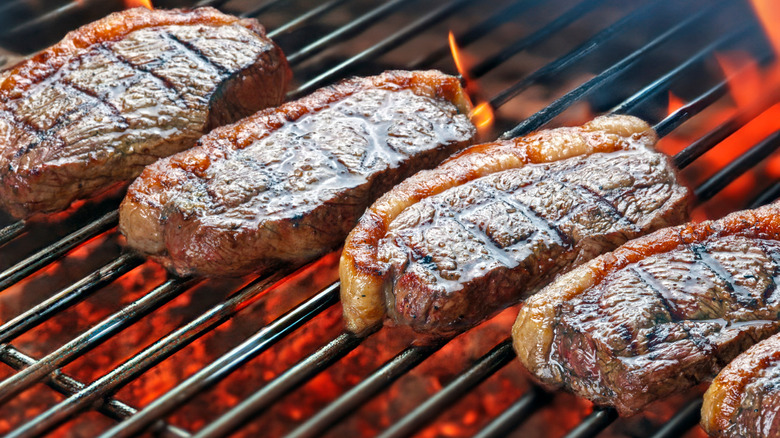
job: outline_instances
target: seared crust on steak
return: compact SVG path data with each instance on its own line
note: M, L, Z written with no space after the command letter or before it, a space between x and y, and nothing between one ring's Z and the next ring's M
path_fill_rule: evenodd
M780 433L780 335L775 335L751 347L723 368L714 380L705 394L702 410L701 426L712 437L768 438L775 437Z
M253 271L260 272L280 264L301 264L338 247L368 205L400 180L421 169L433 167L449 155L471 143L476 132L468 117L471 107L457 78L434 71L415 72L391 71L378 76L352 79L317 91L306 97L259 113L230 126L219 128L201 139L197 147L154 163L134 182L120 208L120 227L130 246L157 259L178 274L239 275Z
M0 78L0 205L16 217L65 209L74 200L87 197L138 175L144 167L158 159L192 146L197 138L214 127L233 122L258 110L281 102L291 73L281 50L265 36L265 31L256 20L239 18L223 14L212 8L201 8L190 11L137 8L113 14L71 32L60 42L4 72Z
M568 389L597 403L615 406L621 414L630 415L655 400L686 389L714 376L724 365L750 346L780 330L780 292L776 287L780 266L780 210L776 203L756 210L734 213L722 219L664 229L627 243L613 252L601 256L561 277L524 303L513 329L514 345L520 360L537 379L548 387Z
M667 157L652 150L657 137L645 122L630 116L600 117L580 127L546 130L522 138L473 146L432 170L420 172L385 194L366 212L345 243L340 265L341 297L347 329L360 334L380 324L386 313L396 322L435 337L452 335L468 328L536 291L555 275L615 247L629 239L667 225L682 222L687 214L688 191L679 185Z

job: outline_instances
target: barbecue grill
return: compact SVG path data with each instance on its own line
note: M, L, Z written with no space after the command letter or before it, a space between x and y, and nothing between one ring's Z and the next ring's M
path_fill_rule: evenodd
M618 419L614 409L596 408L565 394L548 394L524 379L507 337L516 311L511 309L453 340L421 344L400 328L387 328L363 338L342 331L335 273L336 253L299 270L287 269L259 279L209 280L168 276L157 266L121 249L116 229L120 189L44 220L18 221L0 217L0 360L8 366L0 370L0 431L16 437L53 433L74 436L131 436L147 432L166 437L216 437L234 433L306 437L323 435L440 436L505 436L511 433L575 437L635 435L665 437L681 436L698 422L701 394L682 396L634 419ZM487 138L520 136L550 124L584 121L586 111L636 114L654 123L659 136L666 137L729 104L728 81L712 64L714 53L741 49L761 64L773 61L773 53L747 1L710 0L620 2L607 0L510 0L485 3L466 0L389 1L329 0L314 2L279 0L212 0L198 2L240 15L258 17L288 55L297 83L287 97L294 98L350 75L378 73L386 68L439 68L455 74L446 40L449 28L471 62L462 73L476 99L488 101L496 110L496 120ZM733 113L673 154L684 179L695 189L699 218L764 204L780 196L780 183L771 179L766 162L780 143L780 131L767 137L715 170L701 158L780 99L772 89L764 97ZM45 47L74 27L123 7L112 2L11 0L0 7L0 45L23 54ZM748 171L760 182L734 198L720 191ZM666 102L670 90L689 102L667 115ZM192 2L158 0L156 7L193 6Z

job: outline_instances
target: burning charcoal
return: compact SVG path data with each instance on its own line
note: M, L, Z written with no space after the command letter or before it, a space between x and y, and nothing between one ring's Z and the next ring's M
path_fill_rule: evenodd
M373 77L352 79L318 91L309 96L257 114L233 125L217 129L200 141L199 146L150 165L132 185L120 208L120 227L130 246L156 259L178 274L221 276L260 272L282 264L300 265L338 247L368 205L397 182L420 169L433 167L447 156L471 143L476 132L467 115L471 107L457 78L434 71L420 72L392 71Z
M120 182L130 180L139 174L146 164L192 146L201 135L214 127L235 121L258 110L281 102L290 73L284 56L256 20L242 20L211 9L156 11L139 8L114 14L71 32L62 41L0 75L0 139L0 205L17 217L66 209L74 200L89 197Z
M410 325L415 331L435 336L449 336L467 329L537 291L558 274L614 248L629 239L686 219L688 191L678 183L668 157L651 149L657 138L646 122L627 116L600 117L581 127L544 131L522 138L475 146L430 171L420 173L405 181L374 203L347 240L340 267L342 285L341 296L348 329L361 334L380 323L386 312L396 323Z
M775 286L780 258L780 203L754 210L738 212L719 220L668 228L627 243L613 252L603 255L559 278L525 303L513 328L514 347L521 361L537 380L549 387L568 389L601 405L614 405L622 415L631 415L653 401L684 390L712 377L727 363L756 342L780 331L780 300Z

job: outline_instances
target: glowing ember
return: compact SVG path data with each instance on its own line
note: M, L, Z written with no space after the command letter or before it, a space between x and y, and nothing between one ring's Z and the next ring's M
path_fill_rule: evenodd
M126 8L144 7L148 9L153 9L153 6L151 0L124 0L124 1Z
M458 46L452 31L450 31L448 37L450 47L454 63L465 84L465 88L467 95L470 99L474 99L479 94L477 83L468 76L469 64L466 60L463 52ZM493 111L488 102L482 101L476 105L469 115L482 137L489 131L492 126L494 119Z

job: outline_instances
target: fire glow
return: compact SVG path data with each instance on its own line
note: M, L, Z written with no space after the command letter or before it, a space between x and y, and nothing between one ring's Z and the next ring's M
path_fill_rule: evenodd
M479 96L477 83L468 76L469 67L463 52L458 46L452 31L450 31L448 37L450 47L454 63L465 84L466 95L469 99L473 99L473 96ZM488 132L492 126L494 119L493 110L488 102L482 101L474 107L469 116L482 135Z
M694 122L679 135L671 136L664 139L661 146L664 151L673 153L678 151L727 120L744 115L749 121L741 120L744 125L691 165L687 173L697 180L711 176L714 172L732 162L752 147L780 129L780 104L776 104L780 96L780 63L774 62L764 68L750 53L736 52L716 53L715 58L727 81L733 106L715 105L705 112L706 116ZM715 197L716 201L706 203L704 207L694 212L694 219L701 220L710 217L718 217L728 212L724 205L744 205L745 201L764 189L763 185L776 181L780 174L780 156L774 154L753 170L743 174L725 188ZM780 31L773 24L780 21L780 4L771 0L752 0L753 7L776 54L780 54ZM668 110L670 115L686 103L670 92Z
M124 0L125 4L125 6L127 9L139 7L144 7L151 10L153 7L151 0Z

